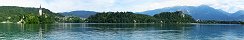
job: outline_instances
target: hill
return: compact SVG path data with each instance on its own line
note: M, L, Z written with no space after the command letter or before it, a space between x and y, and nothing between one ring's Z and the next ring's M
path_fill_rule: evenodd
M0 6L0 10L1 8L0 13L0 22L7 21L8 20L12 22L16 22L20 21L20 19L24 16L31 14L35 16L39 15L38 12L39 8L35 8L25 7L9 6ZM63 16L55 13L54 13L47 9L43 8L43 14L44 12L47 16L52 17L58 17Z
M235 19L233 17L229 16L231 14L224 11L216 9L213 8L206 5L202 5L200 6L196 6L198 7L192 6L180 6L170 7L158 9L152 10L141 12L138 13L142 14L153 15L157 14L161 12L170 12L179 11L183 11L187 14L192 16L194 19L207 20L222 20L229 21Z
M155 21L155 18L147 15L140 14L136 14L132 12L103 12L99 13L95 14L97 15L93 15L91 16L87 19L88 23L150 23Z
M240 10L232 14L231 15L231 16L236 17L240 17L238 16L244 15L244 10Z
M185 14L181 11L177 11L175 12L162 12L158 14L154 15L154 17L158 19L160 22L165 23L192 23L196 21L189 15Z
M72 16L84 18L87 18L92 15L94 15L98 12L90 11L73 11L69 12L64 12L59 14L62 14L64 16Z
M163 12L159 14L154 15L156 16L152 16L141 14L136 14L132 12L101 12L103 13L98 13L95 15L90 16L86 21L88 21L88 23L188 23L196 21L188 15L183 13L184 12ZM182 17L182 13L183 15L185 17Z

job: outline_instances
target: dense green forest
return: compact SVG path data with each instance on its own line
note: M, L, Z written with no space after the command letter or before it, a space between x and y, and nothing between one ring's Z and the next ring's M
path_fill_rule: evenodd
M191 17L191 16L186 14L181 11L178 11L174 12L162 12L158 14L156 14L152 17L158 18L157 19L161 21L159 22L166 23L192 23L196 21Z
M87 19L88 23L151 23L156 22L156 18L152 17L152 16L140 14L136 14L132 12L102 12L100 13L95 14L97 15L93 15L88 18Z
M183 13L183 12L179 11L175 12L163 12L159 14L157 14L153 16L146 15L140 14L136 14L132 12L104 12L98 13L95 15L90 16L87 20L89 24L90 23L188 23L195 22L195 20L188 15ZM182 13L184 16L183 18Z
M60 21L56 21L60 19L54 17L45 15L43 16L39 16L32 14L28 14L23 16L25 17L24 20L26 24L46 24L58 22Z
M58 13L54 13L47 9L43 8L42 9L41 7L43 13L44 13L41 17L39 14L39 10L40 8L35 8L25 7L9 6L0 6L0 22L3 22L8 21L14 23L16 23L22 19L26 22L23 23L28 24L40 24L55 23L83 23L84 21L84 20L78 17L70 16L72 17L66 17Z
M84 23L85 21L86 20L79 17L71 16L69 17L63 17L65 18L61 20L63 20L62 23Z
M39 15L38 12L39 8L34 8L24 7L10 6L0 6L0 22L7 21L8 19L8 21L16 23L17 22L21 20L21 18L22 20L24 15L25 19L23 19L27 22L25 23L31 23L29 24L35 23L33 24L40 23L51 23L56 22L53 20L57 20L58 17L62 17L62 15L55 13L54 13L47 9L43 8L42 7L43 13L45 13L45 18L39 16L37 15ZM42 20L42 22L38 22L41 20ZM44 18L42 19L40 18Z

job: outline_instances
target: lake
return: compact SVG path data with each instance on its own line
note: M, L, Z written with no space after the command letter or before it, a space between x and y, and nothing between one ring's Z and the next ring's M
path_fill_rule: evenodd
M244 39L244 25L236 24L100 24L92 23L88 24L84 23L60 23L58 24L40 24L42 25L34 24L0 24L0 39L3 40L240 40Z

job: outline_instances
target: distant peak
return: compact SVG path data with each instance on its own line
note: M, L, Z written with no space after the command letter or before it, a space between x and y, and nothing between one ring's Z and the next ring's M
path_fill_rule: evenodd
M236 11L239 12L244 12L244 10L238 10L240 11Z
M202 6L209 6L207 5L199 5Z
M240 10L236 12L234 13L244 13L244 10Z
M211 7L207 5L199 5L201 6L197 6L200 7Z

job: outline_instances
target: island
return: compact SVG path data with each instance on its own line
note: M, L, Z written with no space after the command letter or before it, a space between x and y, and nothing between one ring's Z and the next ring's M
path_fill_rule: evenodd
M177 11L175 12L163 12L159 14L157 14L153 16L146 15L133 13L134 12L104 12L98 13L95 15L93 15L88 18L87 17L87 21L86 19L87 23L188 23L195 22L195 20L188 15L183 13L182 11Z

